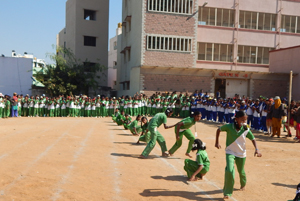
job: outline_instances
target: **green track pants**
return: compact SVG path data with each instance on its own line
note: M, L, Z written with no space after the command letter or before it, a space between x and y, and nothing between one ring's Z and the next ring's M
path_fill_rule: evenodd
M189 141L188 147L186 153L190 153L190 152L192 148L192 146L194 142L195 138L190 129L188 129L184 131L179 133L179 135L180 139L176 141L172 148L169 151L170 154L174 154L177 150L177 149L181 147L182 143L182 139L184 135ZM176 126L175 128L175 133L176 131ZM176 137L176 132L175 135Z
M158 142L161 148L162 153L165 153L167 150L167 148L165 140L163 136L157 130L157 128L150 128L149 130L151 134L150 136L150 140L146 147L142 153L142 154L144 157L148 157L148 156L155 146L156 145L156 141Z
M187 173L188 178L192 178L191 177L199 167L198 163L195 161L189 159L185 159L185 162L184 169ZM209 170L209 168L205 167L203 167L203 168L196 176L200 178L202 174L206 174Z
M226 154L226 159L225 178L223 192L225 196L231 196L233 192L234 185L235 171L234 166L234 162L236 163L237 169L240 177L240 181L241 187L244 187L246 184L246 176L244 168L246 158L240 158L230 154Z

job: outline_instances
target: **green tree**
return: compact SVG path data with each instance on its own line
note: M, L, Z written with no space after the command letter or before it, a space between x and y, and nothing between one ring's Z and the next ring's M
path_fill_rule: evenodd
M50 59L54 61L56 65L47 65L44 71L38 72L35 78L45 85L46 93L50 94L51 96L55 96L63 94L68 95L85 94L89 94L90 90L94 91L94 95L96 95L95 92L98 89L100 77L105 75L104 73L107 68L99 63L92 63L87 60L83 62L76 58L70 49L58 47L56 54L49 54Z

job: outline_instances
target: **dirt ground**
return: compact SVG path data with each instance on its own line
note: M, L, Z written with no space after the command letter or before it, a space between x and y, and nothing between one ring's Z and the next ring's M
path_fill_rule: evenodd
M207 150L211 163L210 170L203 181L188 182L183 167L188 140L184 138L182 147L171 158L160 158L161 152L158 143L147 160L138 159L146 144L136 145L137 137L132 136L129 132L112 122L111 118L21 118L0 119L0 200L17 201L21 200L32 201L43 200L47 201L70 200L75 201L122 200L204 200L222 200L222 189L224 180L225 158L225 133L221 133L220 141L222 146L221 151L214 147L215 134L218 124L205 122L197 123L198 137L207 143ZM245 167L248 181L245 191L238 191L239 185L239 177L236 173L235 191L231 200L264 201L280 201L292 199L295 194L296 186L300 181L298 168L300 164L299 143L294 143L292 139L279 138L271 138L259 133L255 133L259 148L264 157L258 158L253 156L254 149L250 140L247 141L247 151L248 155ZM160 130L166 140L169 149L175 141L174 129L165 130L162 125ZM167 125L172 125L180 120L172 118L168 120Z

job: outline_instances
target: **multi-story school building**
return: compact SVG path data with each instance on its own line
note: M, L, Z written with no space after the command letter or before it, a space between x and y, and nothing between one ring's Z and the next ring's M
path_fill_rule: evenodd
M219 89L222 97L230 97L237 93L241 95L249 96L254 98L260 95L269 96L287 96L289 75L284 73L271 72L269 66L269 51L292 46L300 45L300 0L206 0L158 0L123 0L122 12L123 26L123 31L118 40L117 83L118 95L134 94L139 91L150 95L155 91L191 91L203 89L205 92L214 93Z
M88 61L90 65L94 65L95 63L99 63L107 67L108 65L108 31L109 9L109 0L103 0L100 1L96 0L67 0L66 5L66 26L61 30L57 36L57 45L62 47L71 49L77 59L79 59L83 62ZM108 68L106 70L98 73L98 76L100 76L99 82L100 86L107 87L108 83L107 75L108 73ZM90 69L87 68L86 71L90 73ZM96 92L101 93L101 88Z

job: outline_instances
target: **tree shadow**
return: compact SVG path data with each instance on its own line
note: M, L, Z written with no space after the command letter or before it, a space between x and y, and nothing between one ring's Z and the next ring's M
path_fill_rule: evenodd
M212 198L205 196L208 195L217 194L221 194L222 197L222 190L218 190L201 192L180 191L172 191L165 189L146 189L139 195L146 197L175 197L187 199L192 200L205 201L210 200L221 201L224 199L220 198Z
M112 130L124 130L124 128L116 128L114 129L109 129Z
M291 185L279 183L271 183L276 186L291 188L294 189L298 188L297 187L297 185Z
M188 178L182 175L174 175L170 176L165 176L167 177L159 176L151 176L151 178L159 180L161 179L169 181L181 181L186 184L188 185L189 183L187 181Z

